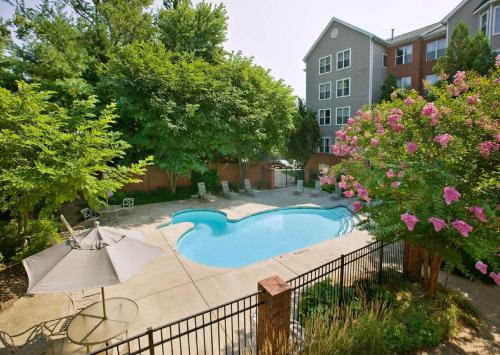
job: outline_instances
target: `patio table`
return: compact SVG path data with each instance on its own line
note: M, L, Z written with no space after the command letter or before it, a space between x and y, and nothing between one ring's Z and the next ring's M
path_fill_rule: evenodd
M67 336L70 341L76 344L86 346L88 352L91 345L106 344L120 335L127 332L130 326L136 319L138 315L138 306L134 301L126 298L110 298L103 301L97 302L85 308L75 315L69 324L67 330ZM105 307L105 314L103 311Z
M103 219L107 219L105 218L114 214L115 218L115 220L118 220L118 212L122 210L122 206L120 205L110 205L107 207L103 207L103 208L99 210L99 213L102 218Z

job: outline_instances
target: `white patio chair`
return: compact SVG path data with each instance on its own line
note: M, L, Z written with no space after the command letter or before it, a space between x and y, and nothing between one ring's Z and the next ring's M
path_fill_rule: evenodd
M66 238L76 236L83 233L86 230L85 227L79 225L74 227L71 227L71 226L63 215L61 213L60 218L60 219L63 224L67 230L67 232L62 232L61 235Z
M99 218L94 211L93 211L89 208L85 208L81 210L81 214L83 215L85 223L86 222L94 222L99 219Z
M323 193L323 189L322 191L321 185L319 180L315 180L315 186L311 193L312 198L313 197L317 197L322 195Z
M199 196L202 200L207 200L211 199L212 195L208 192L207 193L206 187L204 182L200 182L198 183L197 184L198 188L198 192Z
M297 180L297 182L294 192L294 194L302 194L304 191L303 180Z
M23 332L13 335L11 335L4 331L0 331L0 342L9 353L26 354L31 354L35 355L48 353L52 347L52 340L43 332L43 328L38 325L36 325Z
M221 181L222 189L223 189L223 193L226 198L231 198L239 195L235 192L230 190L229 186L228 181Z
M122 202L122 209L128 213L131 213L135 206L134 207L134 202L135 202L134 198L124 198Z
M244 180L244 184L245 192L246 194L254 196L256 192L251 186L250 180L247 178L245 179Z

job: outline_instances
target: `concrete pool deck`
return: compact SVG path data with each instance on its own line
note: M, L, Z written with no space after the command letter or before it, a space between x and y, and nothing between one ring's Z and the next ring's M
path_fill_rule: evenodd
M113 225L142 231L146 237L146 241L162 248L165 252L141 272L123 284L106 287L106 297L126 297L134 300L139 305L139 317L129 330L129 336L145 331L148 326L159 326L256 291L258 281L273 275L277 275L286 280L372 242L372 238L365 232L356 230L343 236L316 244L300 250L234 269L215 268L199 264L182 257L176 250L176 241L190 226L189 222L157 228L161 224L168 223L173 213L180 210L190 208L201 208L218 209L227 213L229 219L238 219L254 213L279 207L296 206L311 206L328 207L347 204L347 200L333 201L327 197L311 197L307 192L302 195L294 195L292 189L278 189L280 190L258 192L255 197L242 195L230 200L218 197L212 202L204 202L196 200L187 200L137 206L132 214L122 217ZM36 324L53 319L68 316L74 313L68 297L63 294L40 294L22 297L6 310L0 313L0 329L12 334L21 332ZM85 349L65 341L59 342L55 352L69 354L85 353Z

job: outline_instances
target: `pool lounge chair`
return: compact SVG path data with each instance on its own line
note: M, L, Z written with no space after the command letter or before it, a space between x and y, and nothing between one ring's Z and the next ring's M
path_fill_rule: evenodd
M319 180L315 180L315 186L310 195L313 197L317 197L322 195L323 193L323 191L321 187L320 182Z
M256 190L252 189L251 184L249 179L247 178L248 179L244 179L244 183L245 191L246 194L254 196L256 192Z
M198 193L200 198L207 201L211 199L212 199L212 195L206 190L205 184L204 182L200 182L197 184L198 188Z
M297 180L297 182L294 192L294 194L302 194L304 191L303 180Z
M232 198L239 195L235 192L230 190L229 185L227 181L221 181L221 183L223 191L224 197L228 198Z

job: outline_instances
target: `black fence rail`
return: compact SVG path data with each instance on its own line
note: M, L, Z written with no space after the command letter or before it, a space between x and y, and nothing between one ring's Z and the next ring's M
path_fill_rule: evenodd
M291 314L291 337L295 343L300 342L304 339L304 329L305 319L319 306L329 307L342 304L353 300L359 292L368 293L377 286L395 278L402 278L403 272L403 243L397 242L388 244L378 241L342 256L301 275L291 278L288 282L292 289Z
M145 332L90 353L91 355L102 354L116 355L123 354L194 354L233 354L256 353L256 327L258 319L258 305L259 307L258 292L252 294L162 326L155 328L150 328Z

